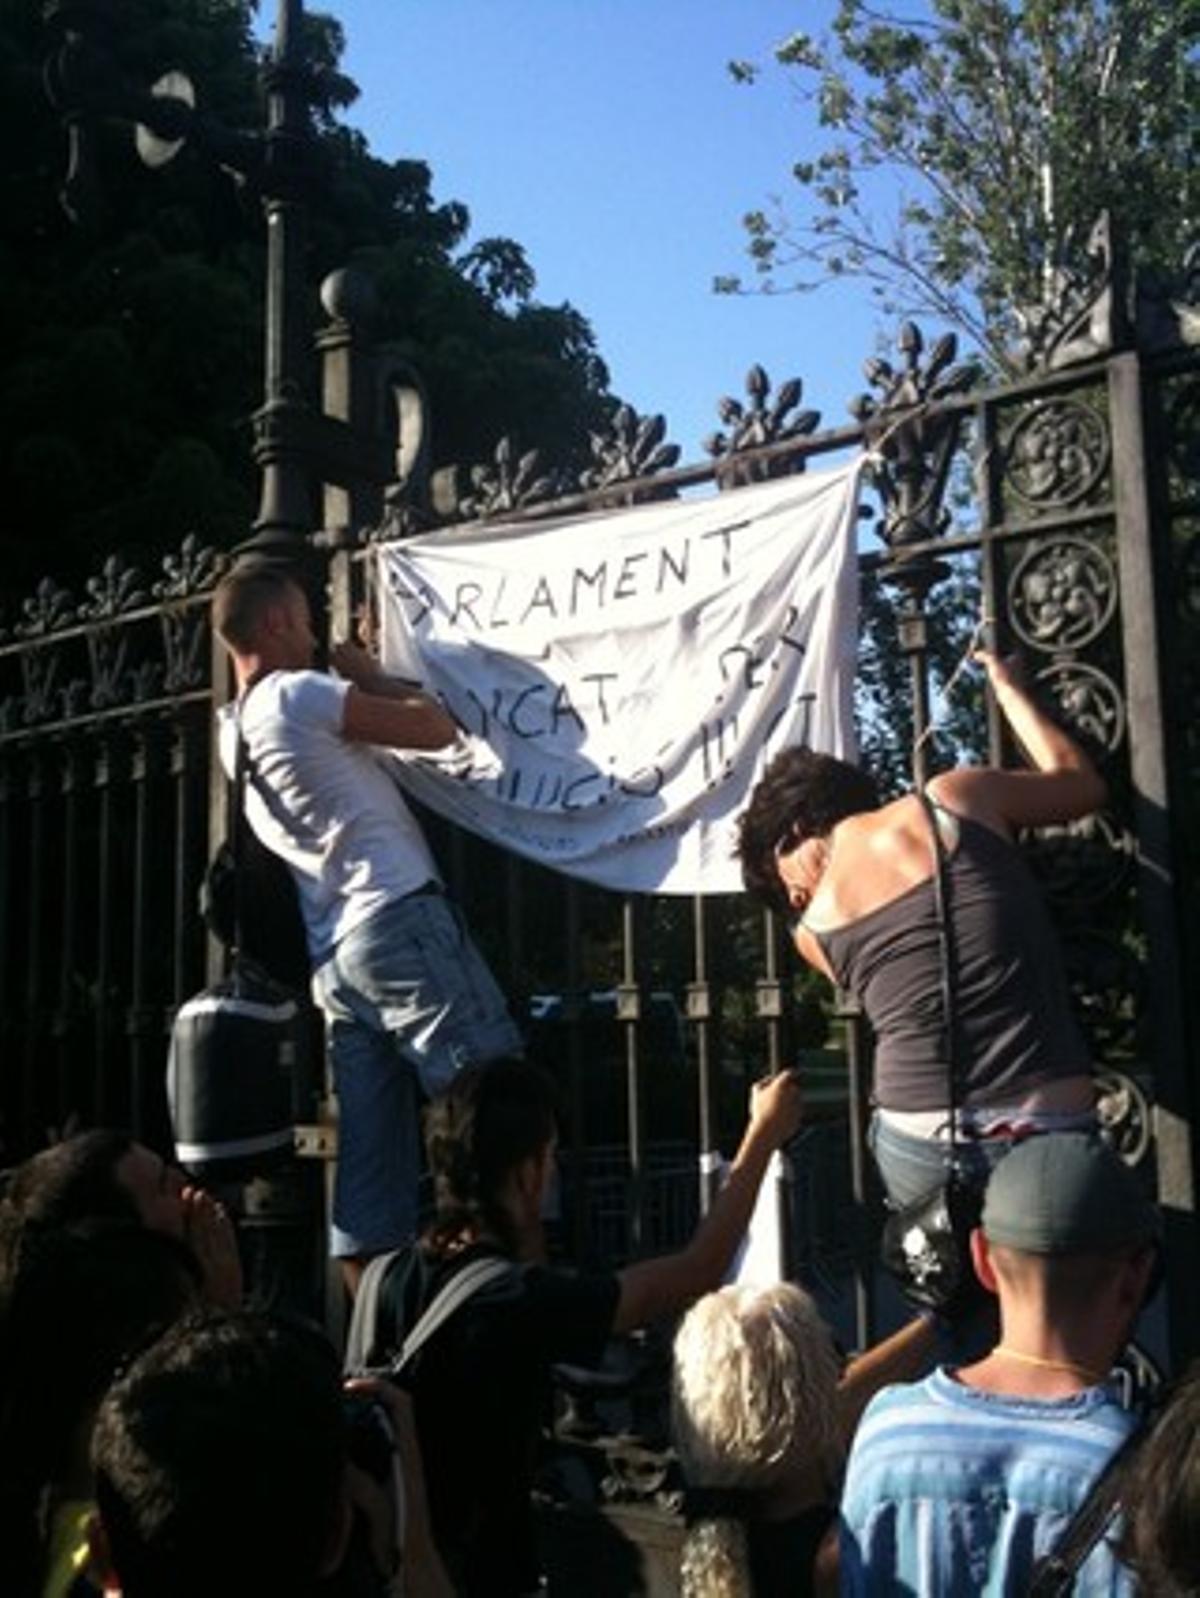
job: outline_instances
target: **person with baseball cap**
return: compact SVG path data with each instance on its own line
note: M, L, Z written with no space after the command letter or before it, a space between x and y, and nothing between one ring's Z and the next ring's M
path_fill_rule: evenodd
M870 1403L857 1433L847 1468L841 1507L841 1562L843 1593L949 1595L1025 1592L1034 1562L1054 1545L1104 1465L1136 1424L1108 1378L1151 1282L1159 1234L1159 1216L1134 1173L1094 1133L1068 1132L1039 1135L1019 1144L997 1164L986 1191L981 1226L971 1235L975 1273L999 1301L1000 1339L984 1358L963 1368L939 1367L922 1382L888 1387ZM1135 1590L1108 1543L1101 1541L1081 1569L1077 1592L1121 1595Z

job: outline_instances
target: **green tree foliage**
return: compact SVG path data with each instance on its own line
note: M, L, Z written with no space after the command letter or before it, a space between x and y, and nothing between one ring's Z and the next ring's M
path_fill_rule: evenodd
M247 536L257 505L250 419L261 398L264 231L261 208L253 195L192 144L158 172L140 165L128 126L101 124L95 161L102 206L87 231L70 224L57 200L68 162L65 132L43 89L42 67L53 43L38 0L0 0L0 338L0 465L6 490L4 591L13 601L27 594L45 571L73 590L114 550L147 566L190 531L225 547ZM308 262L314 327L323 320L315 293L323 275L337 267L359 263L375 276L381 307L378 336L397 342L422 374L432 397L435 464L484 459L505 431L557 464L583 463L589 435L613 403L590 325L574 307L538 304L534 272L519 244L506 239L470 240L467 206L435 199L429 166L417 160L383 161L343 118L358 92L339 67L345 38L335 19L312 14L304 19L317 144ZM124 76L145 88L171 67L193 79L201 113L232 130L261 130L260 56L250 0L125 0L113 9L111 47Z
M803 202L749 213L750 255L765 286L803 288L846 273L864 278L888 312L928 314L959 327L1002 367L1020 336L1022 312L1044 303L1061 272L1081 269L1091 227L1106 207L1118 219L1136 261L1177 265L1199 219L1200 0L921 0L899 17L859 0L838 0L831 29L822 38L797 32L774 52L815 112L828 141L792 167ZM730 66L735 79L752 81L758 68L742 61ZM736 291L741 280L725 278L717 286Z

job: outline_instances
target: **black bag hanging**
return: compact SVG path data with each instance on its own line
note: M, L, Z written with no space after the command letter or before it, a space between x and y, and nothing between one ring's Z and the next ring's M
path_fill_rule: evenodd
M215 851L200 890L200 912L213 936L235 957L246 958L278 983L303 991L307 989L310 967L304 924L295 882L287 865L261 842L244 817L245 786L248 780L262 793L254 763L241 730L239 706L235 767L228 837Z
M194 995L179 1008L173 1024L167 1067L167 1093L178 1164L205 1181L241 1181L288 1161L293 1152L298 1093L311 1072L311 1017L300 997L241 960L226 979Z
M184 1002L174 1019L167 1068L167 1093L178 1162L195 1175L211 1181L238 1181L261 1173L291 1158L296 1120L307 1117L305 1098L311 1089L313 1065L313 1015L306 996L308 964L296 888L284 863L259 844L243 817L246 780L254 768L239 722L230 838L213 859L206 886L211 925L231 953L231 975ZM290 921L298 952L275 927ZM259 870L272 867L265 884ZM293 974L292 984L278 979Z
M945 854L933 806L923 791L918 796L932 828L934 855L934 887L941 957L941 980L947 1065L950 1130L946 1176L922 1197L888 1211L880 1241L880 1262L897 1281L905 1297L916 1307L952 1317L966 1310L984 1294L974 1272L968 1238L981 1217L982 1194L963 1176L957 1143L958 1077L956 1012L954 998L954 952L948 910L948 890Z

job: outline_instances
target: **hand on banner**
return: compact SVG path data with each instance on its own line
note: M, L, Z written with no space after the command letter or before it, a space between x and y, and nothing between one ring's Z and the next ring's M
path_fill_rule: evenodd
M750 1111L751 1128L765 1133L776 1148L787 1142L801 1127L803 1116L803 1102L800 1073L795 1068L784 1070L755 1082L751 1090Z
M365 691L369 691L383 677L379 665L361 645L348 640L335 644L330 651L330 664L342 677Z

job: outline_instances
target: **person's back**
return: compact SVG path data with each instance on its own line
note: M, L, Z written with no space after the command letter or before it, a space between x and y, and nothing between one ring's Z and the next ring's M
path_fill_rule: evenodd
M867 1408L851 1453L841 1500L843 1590L852 1593L1013 1594L1026 1592L1034 1561L1051 1550L1101 1470L1135 1424L1107 1377L1145 1294L1158 1219L1133 1176L1099 1139L1078 1132L1029 1138L999 1163L988 1186L982 1224L971 1240L979 1279L1000 1298L1002 1339L984 1359L961 1369L940 1368L921 1383L885 1389ZM1134 1590L1110 1543L1101 1541L1082 1568L1076 1591L1119 1595Z
M919 1383L886 1389L869 1406L858 1431L843 1493L841 1559L843 1590L850 1593L955 1595L1023 1593L1035 1559L1051 1548L1086 1495L1090 1485L1135 1423L1111 1388L1099 1381L1074 1396L1052 1399L984 1393L941 1368ZM1134 1590L1120 1573L1111 1549L1102 1543L1081 1572L1078 1593L1120 1593Z
M349 740L341 733L347 684L326 674L304 669L272 671L256 682L238 705L224 707L220 728L222 754L227 771L234 771L238 728L250 750L254 771L246 793L246 812L259 836L292 867L304 911L312 961L318 965L347 933L381 909L437 878L436 868L424 838L398 788L369 745Z
M417 1357L408 1378L426 1475L434 1537L458 1583L469 1593L520 1593L536 1589L539 1567L530 1500L542 1423L549 1418L551 1369L559 1363L594 1367L603 1357L617 1304L618 1284L612 1273L582 1274L512 1260L507 1274L479 1289ZM419 1248L408 1252L390 1303L397 1345L439 1291L475 1259L505 1257L486 1243L445 1259Z
M620 1272L587 1275L544 1265L541 1207L552 1175L556 1125L552 1090L539 1072L516 1061L466 1069L428 1109L426 1135L438 1215L422 1246L401 1252L386 1270L376 1319L363 1346L371 1366L391 1360L439 1290L475 1259L492 1255L508 1263L505 1274L476 1291L432 1337L403 1373L411 1389L437 1545L461 1592L507 1598L537 1589L540 1573L531 1500L534 1464L554 1363L596 1366L610 1337L680 1308L719 1282L743 1232L769 1155L798 1125L799 1105L794 1081L785 1074L755 1095L751 1121L726 1187L689 1246L676 1255L641 1262Z

